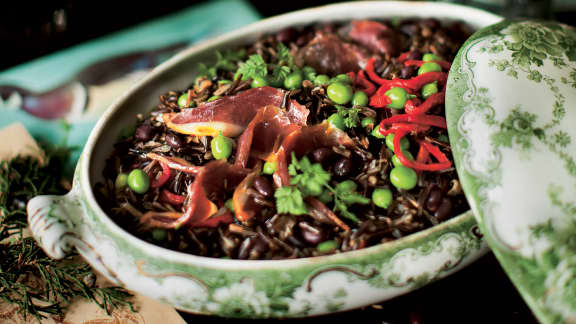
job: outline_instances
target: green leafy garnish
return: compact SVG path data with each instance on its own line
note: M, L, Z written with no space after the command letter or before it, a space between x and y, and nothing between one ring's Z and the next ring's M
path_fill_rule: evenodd
M349 128L353 128L358 126L359 125L361 121L360 120L359 113L361 110L361 108L357 107L348 108L343 106L337 105L336 108L337 108L337 112L343 119L345 127Z
M304 203L302 194L298 188L294 186L285 186L277 189L275 193L276 202L276 206L278 213L285 214L301 215L308 213Z
M277 59L277 65L284 65L288 67L292 70L296 68L296 67L294 63L294 59L288 47L281 43L280 42L277 48L277 53L276 57Z
M323 169L320 163L316 163L312 164L307 157L303 157L299 162L293 152L292 154L292 160L289 169L289 173L291 176L291 184L297 185L305 196L318 196L323 193L325 187L327 187L331 178L331 174Z
M241 74L242 76L242 80L248 80L256 77L265 78L268 74L267 64L261 56L256 54L250 56L248 60L241 64L240 68L235 72L235 79Z
M366 204L370 203L370 199L356 192L355 188L351 188L347 186L342 186L339 184L334 188L330 188L334 195L334 209L341 215L356 222L360 221L355 215L348 210L348 206L355 204Z

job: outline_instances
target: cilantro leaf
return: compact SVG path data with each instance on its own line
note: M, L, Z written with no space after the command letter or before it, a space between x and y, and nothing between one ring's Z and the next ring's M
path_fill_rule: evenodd
M331 174L322 168L321 164L317 163L312 164L307 157L303 157L299 162L296 157L292 152L292 161L289 167L289 173L291 176L291 184L297 185L304 195L317 196L323 193L324 187L327 187L331 178Z
M302 194L297 187L291 186L285 186L277 189L275 193L276 202L276 206L278 213L298 215L306 214L307 210L304 203Z
M339 115L343 118L344 124L347 128L352 128L356 127L360 124L360 120L359 113L361 110L361 108L357 107L348 108L343 106L336 106L338 115Z
M256 54L250 56L248 60L241 64L240 68L235 72L235 79L242 73L242 80L252 79L256 77L264 78L267 76L268 72L267 68L267 64L261 56Z

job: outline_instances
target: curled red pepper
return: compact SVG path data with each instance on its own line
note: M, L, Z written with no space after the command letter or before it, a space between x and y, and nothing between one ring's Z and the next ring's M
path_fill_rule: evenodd
M394 151L402 165L420 171L440 171L451 167L451 163L444 153L438 148L432 144L426 141L420 141L421 149L423 146L425 150L421 155L419 151L418 157L424 161L428 159L426 151L430 152L438 161L437 163L428 163L410 160L405 156L403 151L402 151L400 142L402 138L408 134L408 131L404 130L395 132L393 143L394 145Z
M410 123L427 126L433 126L446 129L447 128L446 121L444 117L434 115L416 114L398 114L400 115L395 115L381 121L380 128L384 128L389 125L397 123Z
M424 114L434 107L445 103L445 88L441 91L433 94L428 97L423 103L419 105L416 101L410 102L412 100L408 100L404 107L407 114Z

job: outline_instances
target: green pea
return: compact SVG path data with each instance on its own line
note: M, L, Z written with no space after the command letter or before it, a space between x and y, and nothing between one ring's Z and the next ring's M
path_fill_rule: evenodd
M301 88L303 79L302 74L302 73L297 71L292 73L288 75L284 81L284 87L291 90L297 89Z
M154 241L160 242L166 240L168 236L168 234L167 230L160 228L155 228L151 230L151 235Z
M441 72L442 70L441 66L439 64L432 62L427 62L423 64L422 64L419 69L417 74L419 75L430 72Z
M362 119L361 123L362 127L366 127L365 128L371 125L375 125L376 123L375 119L371 117L366 117Z
M133 169L129 174L127 179L127 183L131 190L137 193L142 194L146 193L148 191L150 184L150 179L147 173L140 169Z
M392 162L394 166L403 166L403 165L396 154L392 156ZM413 161L414 159L413 155L408 151L403 151L405 157L410 160Z
M212 139L211 144L212 155L213 155L215 159L227 159L231 155L233 144L233 140L225 136L224 137L221 131L219 134Z
M345 130L346 126L345 128L344 120L341 115L337 114L339 113L335 113L330 116L329 116L327 120L332 127L335 127L341 130Z
M375 126L371 133L371 135L377 138L382 139L386 137L385 135L382 135L379 129L379 125L378 125L376 126Z
M329 85L327 89L327 94L329 99L333 101L334 103L342 105L349 103L352 98L353 94L353 90L351 86L347 84L337 82Z
M385 92L385 95L390 99L391 103L387 105L388 108L397 109L403 109L405 104L409 97L409 95L407 91L403 88L398 87L394 87Z
M221 98L221 96L217 95L213 96L210 96L212 97L208 98L207 102L209 102L217 100Z
M323 74L320 74L319 76L318 74L314 80L314 85L316 86L320 86L325 85L330 83L330 79L327 75Z
M390 175L390 181L396 188L401 189L408 190L412 189L417 185L418 179L418 175L413 169L402 166L397 166L391 170Z
M265 162L264 166L263 167L263 173L266 174L273 175L277 168L277 162Z
M378 188L373 191L372 196L372 200L374 204L378 207L386 209L387 208L388 208L393 199L393 195L391 190L387 188Z
M185 92L184 93L180 95L177 101L178 106L182 108L187 107L188 94L189 93Z
M438 92L438 87L437 82L433 82L424 85L421 90L421 95L422 93L423 98L427 98L433 94Z
M366 93L362 91L356 91L353 96L352 99L352 105L355 106L367 106L369 101L369 99Z
M394 139L394 135L395 134L391 133L386 136L386 145L390 150L394 151L394 145L393 143ZM405 137L400 140L400 146L403 151L404 152L405 152L409 149L410 145L410 144L409 140Z
M338 248L338 244L336 241L332 240L328 240L320 243L317 245L317 251L321 253L329 253L337 249Z
M261 77L255 77L252 79L251 86L252 88L256 88L266 86L268 85L268 83L266 79Z
M333 199L332 195L331 195L330 191L325 191L317 197L319 200L325 204L326 204L330 203Z
M337 82L347 84L351 84L351 80L349 76L346 74L340 74L330 80L331 83L335 83Z
M225 203L225 207L232 212L234 212L234 207L232 198L229 198Z
M442 60L441 58L432 53L426 53L425 55L424 53L422 60L426 62L433 61L438 61Z

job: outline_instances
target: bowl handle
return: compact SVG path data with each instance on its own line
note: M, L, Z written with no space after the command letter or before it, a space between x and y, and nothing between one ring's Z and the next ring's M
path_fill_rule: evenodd
M81 215L83 210L72 192L64 196L44 195L35 197L29 201L27 205L28 223L33 236L48 256L55 259L62 259L71 253L74 247L73 240L76 235L75 231L77 227L73 219Z

